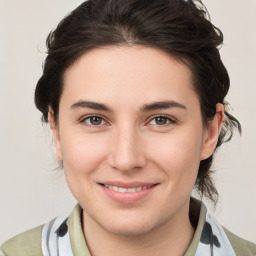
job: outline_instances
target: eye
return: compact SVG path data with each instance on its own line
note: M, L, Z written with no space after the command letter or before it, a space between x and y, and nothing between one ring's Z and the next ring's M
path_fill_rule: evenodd
M86 125L91 126L100 126L106 124L106 123L102 117L98 116L88 116L81 120L82 123L86 123Z
M174 123L176 122L172 119L168 117L164 116L155 116L154 118L150 120L149 124L152 125L162 126L166 125L170 123Z

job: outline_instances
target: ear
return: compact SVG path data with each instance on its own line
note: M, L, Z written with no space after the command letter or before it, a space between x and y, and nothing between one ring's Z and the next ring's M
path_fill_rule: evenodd
M202 142L201 155L201 160L202 160L206 159L212 155L216 147L218 140L219 135L221 130L222 125L224 116L224 108L223 104L218 103L216 106L216 113L213 119L214 120L209 121L206 128L205 127L204 137Z
M51 107L49 107L48 114L48 119L50 126L51 129L53 133L55 148L56 153L56 157L60 160L64 159L62 157L62 155L61 146L59 132L58 128L56 124L54 116L54 112Z

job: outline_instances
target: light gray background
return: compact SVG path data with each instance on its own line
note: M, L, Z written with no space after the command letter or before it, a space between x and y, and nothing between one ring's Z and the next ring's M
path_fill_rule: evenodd
M40 113L34 108L33 97L35 85L42 72L42 62L45 56L45 39L49 31L53 29L64 16L83 1L80 0L0 0L0 146L0 244L13 235L48 221L60 213L68 212L73 208L75 201L68 189L61 171L53 171L57 165L52 144L51 134L47 126L42 126L40 122ZM233 114L240 120L243 127L243 137L236 136L232 142L222 147L218 154L214 167L217 171L216 180L220 198L215 214L221 223L237 234L252 241L256 242L256 133L256 37L255 33L256 19L255 15L256 5L256 0L204 0L211 15L213 23L223 31L225 38L225 43L221 50L222 57L231 77L231 88L228 99L234 109Z

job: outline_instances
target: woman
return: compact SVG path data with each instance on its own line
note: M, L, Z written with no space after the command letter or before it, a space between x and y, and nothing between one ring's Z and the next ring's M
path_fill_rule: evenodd
M78 203L71 215L56 218L44 225L24 233L6 242L2 247L3 255L256 255L256 246L234 235L218 223L202 203L190 197L193 186L202 195L217 203L217 191L212 181L210 169L215 150L225 141L231 139L233 128L241 129L238 121L227 112L225 98L229 89L229 76L222 62L217 48L223 40L221 31L212 25L203 6L198 1L136 0L129 1L113 0L92 0L85 2L59 23L56 30L50 34L47 40L48 52L43 74L38 82L35 94L36 107L43 113L43 122L49 122L54 136L57 158L62 162L67 182Z

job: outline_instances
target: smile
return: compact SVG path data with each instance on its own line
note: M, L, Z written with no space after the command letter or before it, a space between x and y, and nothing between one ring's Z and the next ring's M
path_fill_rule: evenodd
M110 185L103 184L103 186L111 190L113 190L117 192L124 193L134 193L138 191L149 189L152 185L150 186L145 186L141 187L143 186L138 187L126 188L114 186L110 186Z
M147 184L143 182L124 183L120 182L108 182L107 184L103 183L100 183L102 190L108 198L109 198L114 201L123 205L126 204L130 205L135 203L143 199L144 198L146 198L152 194L156 187L158 187L159 183L153 183Z

